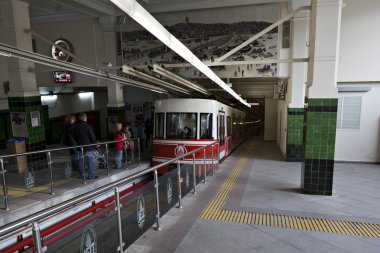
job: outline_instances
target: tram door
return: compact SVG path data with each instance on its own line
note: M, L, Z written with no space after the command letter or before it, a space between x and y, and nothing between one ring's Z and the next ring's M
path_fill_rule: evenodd
M220 148L220 155L219 153L220 158L222 158L224 157L226 153L225 148L225 112L221 111L219 111L218 116L218 136Z

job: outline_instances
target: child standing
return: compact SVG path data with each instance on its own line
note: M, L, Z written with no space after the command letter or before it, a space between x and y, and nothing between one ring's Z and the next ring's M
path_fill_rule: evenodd
M121 141L116 143L115 144L117 154L116 152L115 168L120 170L121 166L123 153L124 147L124 143L125 137L122 131L122 124L120 123L116 123L115 141Z

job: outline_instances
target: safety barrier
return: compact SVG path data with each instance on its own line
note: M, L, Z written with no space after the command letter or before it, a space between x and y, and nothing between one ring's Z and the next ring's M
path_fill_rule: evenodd
M195 195L197 183L202 182L206 183L207 174L213 175L215 169L219 169L219 145L216 141L140 172L136 173L44 210L4 226L0 228L0 252L13 252L23 250L27 252L67 252L76 251L75 246L81 252L97 252L97 247L105 252L123 252L129 245L154 224L156 224L156 230L160 230L160 218L171 208L178 203L178 207L182 209L182 199L191 189Z
M4 206L4 210L9 210L9 200L7 178L7 170L5 165L5 161L10 161L19 157L30 157L32 161L31 163L36 163L36 161L42 161L42 165L48 169L49 173L49 178L43 178L47 175L42 174L39 180L43 183L49 182L50 186L50 194L55 195L55 182L54 177L63 178L71 177L72 169L71 160L75 160L75 163L80 162L83 168L82 179L83 184L86 184L86 156L92 160L94 166L99 165L100 162L106 170L106 175L110 176L110 155L109 146L116 143L123 142L124 144L124 149L126 160L127 158L129 154L132 161L134 160L137 152L137 159L139 163L141 159L140 138L134 138L129 140L103 142L89 145L83 145L59 148L29 152L20 153L2 156L0 156L0 173L2 177L2 182ZM33 169L28 169L25 174L25 186L28 190L35 186L36 178L33 173ZM56 156L56 162L53 162L52 152L61 153ZM53 163L58 165L59 169L54 174ZM93 148L94 152L90 155L86 150L86 148ZM70 150L69 158L62 155L65 150L67 154ZM126 161L124 169L128 169L128 162ZM136 148L129 148L132 146L137 146L137 151L136 153ZM104 148L104 154L101 153L102 148ZM10 162L9 166L13 165ZM131 143L137 143L137 145Z

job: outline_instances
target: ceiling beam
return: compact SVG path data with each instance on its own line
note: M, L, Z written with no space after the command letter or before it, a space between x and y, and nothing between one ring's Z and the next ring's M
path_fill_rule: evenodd
M51 0L59 5L60 5L64 6L73 10L87 15L93 17L97 17L98 15L93 12L92 12L87 9L83 8L83 6L79 6L76 4L64 2L60 0Z
M112 5L108 4L105 2L90 0L71 0L74 2L81 5L94 10L98 12L102 13L109 16L113 16L122 15L122 13Z
M30 19L31 23L35 23L33 24L40 23L45 23L50 22L53 20L55 21L53 22L67 21L86 20L94 18L92 17L94 16L83 15L82 13L76 12L70 12L68 13L60 13L44 15L36 16L31 16Z

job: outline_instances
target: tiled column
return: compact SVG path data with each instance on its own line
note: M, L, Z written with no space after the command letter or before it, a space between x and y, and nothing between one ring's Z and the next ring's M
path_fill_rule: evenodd
M118 121L121 123L125 123L125 107L123 106L121 107L107 107L107 113L109 118L112 117L113 117L117 118L117 122Z
M107 107L107 114L109 123L108 126L108 135L109 139L113 139L115 130L114 127L114 123L119 122L124 124L125 122L125 107L123 106L121 107Z
M303 138L304 116L304 108L288 108L288 116L287 137L286 160L290 162L301 162L303 155Z
M293 62L290 66L290 78L288 82L288 88L286 96L286 100L288 103L288 114L287 135L286 156L286 160L292 162L301 162L303 157L303 136L304 114L305 92L305 87L307 67L307 63L301 63ZM304 11L297 14L291 21L291 39L290 41L291 45L290 50L291 58L306 58L308 55L308 49L306 45L309 20L309 11ZM298 8L298 7L308 5L308 1L302 0L289 0L288 5L291 12Z
M26 151L34 151L46 149L45 128L44 121L44 114L40 96L33 96L31 97L8 97L9 109L9 113L18 112L25 113L26 135L24 136L18 136L17 134L13 134L13 138L22 137L27 137L26 146ZM33 155L28 157L28 162L32 167L37 168L41 168L45 167L45 162L44 164L45 156L43 155ZM31 113L38 112L40 117L39 122L39 126L32 126Z
M39 93L34 72L29 70L35 68L34 64L26 61L9 58L7 62L9 77L10 90L8 94L9 115L16 112L22 116L15 120L10 117L10 123L14 122L11 137L26 137L26 151L32 151L41 150L46 148L44 121L44 116ZM24 32L30 29L29 6L26 2L18 0L6 0L0 2L0 7L2 18L0 24L1 42L12 45L27 51L32 51L32 41L31 34ZM41 155L28 156L28 168L40 168L46 166L45 157ZM31 114L35 111L34 115L39 115L39 124L32 124L32 119ZM20 118L25 116L25 121L20 125L15 122L20 122Z
M9 110L7 109L5 110L0 110L0 149L4 149L5 147L5 142L6 140L11 138L12 137L12 133L10 121L10 117Z
M108 98L107 110L108 124L108 136L111 140L114 136L115 131L114 127L114 123L118 121L118 122L125 123L125 107L123 99L123 88L121 84L117 83L110 83L112 84L108 84L107 88Z
M336 84L337 68L337 64L339 52L339 41L342 0L313 0L311 9L310 36L308 75L306 94L305 118L303 144L304 142L304 160L302 163L302 182L303 192L308 194L327 195L332 195L333 191L334 161L335 144L337 113L337 98L338 94Z
M125 123L125 107L123 93L123 86L119 83L113 82L107 84L107 88L108 100L107 106L108 128L108 137L113 140L115 128L114 127L115 120L121 123ZM117 66L117 52L116 41L117 21L115 17L103 17L99 19L103 29L104 56L104 62L112 65L113 66ZM112 73L116 74L116 70L108 70Z
M337 104L338 100L336 98L330 99L307 99L308 106L305 110L305 136L304 141L305 145L303 167L303 192L309 194L328 195L332 195L334 164L335 143L337 112Z

